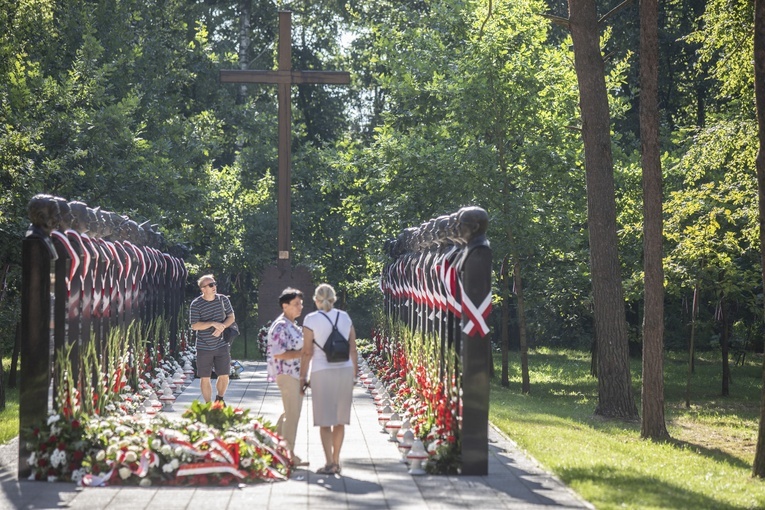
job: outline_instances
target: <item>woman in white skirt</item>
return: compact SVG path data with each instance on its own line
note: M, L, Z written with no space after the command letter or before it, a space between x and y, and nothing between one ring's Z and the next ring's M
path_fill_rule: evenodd
M309 365L310 367L310 383L313 408L314 426L320 427L320 435L326 459L326 465L316 471L321 474L339 474L341 470L339 456L343 441L345 425L349 425L354 379L358 369L355 330L348 314L333 307L336 300L335 290L329 284L321 284L315 290L314 301L318 310L307 315L303 322L304 341L300 366L300 380L301 390L304 394L307 385ZM350 355L347 361L329 362L323 350L324 345L333 329L335 322L340 333L350 341Z

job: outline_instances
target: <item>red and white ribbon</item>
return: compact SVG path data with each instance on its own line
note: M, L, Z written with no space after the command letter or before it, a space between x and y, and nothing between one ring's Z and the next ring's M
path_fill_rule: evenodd
M203 462L205 463L186 464L182 465L178 470L175 477L189 476L205 474L215 474L228 473L240 478L245 478L246 474L239 470L236 466L232 464L213 462Z
M465 320L465 324L463 331L469 336L474 336L479 333L482 338L489 333L489 328L485 320L491 312L492 306L492 296L491 292L488 293L479 307L476 307L464 290L462 283L460 279L460 285L462 296L462 309Z
M66 280L67 289L71 291L71 283L76 275L77 269L80 263L80 259L74 248L66 235L58 231L54 230L50 235L55 238L64 246L68 253L71 260L68 274Z

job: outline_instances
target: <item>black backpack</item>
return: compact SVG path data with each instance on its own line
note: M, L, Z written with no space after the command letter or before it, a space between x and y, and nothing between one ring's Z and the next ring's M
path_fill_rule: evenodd
M326 314L320 312L332 325L333 329L323 347L319 346L324 351L329 362L341 362L348 361L350 357L350 345L349 340L342 335L337 328L337 322L339 318L339 311L334 324ZM317 344L314 338L314 342L318 346L318 342Z

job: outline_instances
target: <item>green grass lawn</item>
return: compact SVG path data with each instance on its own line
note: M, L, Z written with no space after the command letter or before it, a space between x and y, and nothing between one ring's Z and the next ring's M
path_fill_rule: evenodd
M3 364L4 373L6 378L6 400L5 409L0 412L0 444L4 444L18 435L19 421L18 388L8 389L7 384L7 377L11 363L10 357L6 357L1 360Z
M252 328L248 332L247 337L243 334L234 339L231 350L232 359L243 360L257 360L261 358L258 350L257 337L257 331Z
M679 356L669 355L665 365L666 422L673 440L666 444L640 439L640 423L626 423L603 420L592 415L597 402L597 380L589 375L589 353L577 351L556 351L543 349L530 353L531 395L520 394L520 364L516 353L511 361L511 387L503 389L497 380L492 385L490 419L521 447L599 509L624 508L728 509L765 508L765 482L751 478L751 470L756 442L761 378L760 360L732 368L731 397L721 398L721 363L711 354L698 360L692 381L691 408L685 409L686 361ZM637 405L640 410L640 362L635 360L632 369Z
M6 390L6 406L4 410L0 412L0 444L4 444L18 435L19 421L18 389Z

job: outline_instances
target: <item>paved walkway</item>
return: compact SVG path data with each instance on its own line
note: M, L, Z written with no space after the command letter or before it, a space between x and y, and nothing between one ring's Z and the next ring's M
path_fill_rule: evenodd
M295 470L290 480L239 487L205 487L191 488L157 487L144 488L132 487L79 488L69 483L54 483L17 480L17 439L0 448L0 509L45 509L64 508L83 509L240 510L253 508L278 510L323 509L442 509L459 508L502 509L594 508L554 477L540 469L536 462L521 453L514 443L492 427L489 435L490 441L489 474L485 476L410 476L395 447L380 430L373 400L360 386L355 389L351 424L347 429L341 459L343 470L342 476L317 475L314 471L323 465L324 457L317 429L313 429L310 392L304 402L296 447L296 454L311 463L308 467ZM276 384L267 382L264 362L245 362L241 379L232 381L226 396L227 404L250 409L253 415L260 415L274 423L281 411L281 401ZM177 400L174 413L179 414L195 399L201 398L196 380Z

